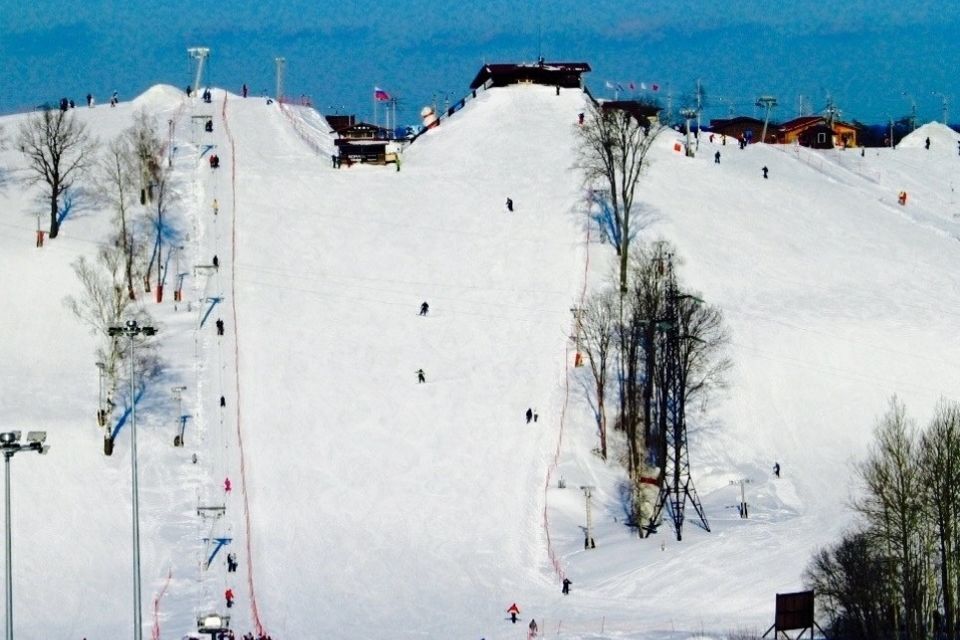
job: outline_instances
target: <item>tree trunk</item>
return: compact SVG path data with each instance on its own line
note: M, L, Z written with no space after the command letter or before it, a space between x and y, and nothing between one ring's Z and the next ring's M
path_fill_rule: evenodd
M50 214L50 225L48 237L52 239L58 237L59 227L60 225L58 215L58 199L55 195L51 195L50 202L51 209Z

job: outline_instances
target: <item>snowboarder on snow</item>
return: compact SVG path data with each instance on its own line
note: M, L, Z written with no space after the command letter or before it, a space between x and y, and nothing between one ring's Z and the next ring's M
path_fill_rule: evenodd
M423 316L427 315L429 309L429 305L425 300L421 305L419 315Z
M529 425L533 417L533 412L531 408L528 408L525 415L526 415L526 421Z
M774 462L776 463L773 466L773 471L775 475L776 478L780 478L780 466L778 462Z
M425 374L422 368L417 370L418 383L425 383Z
M569 594L569 588L572 583L572 581L565 577L563 580L562 585L562 592L565 596Z
M506 206L508 210L508 211L513 212L513 203L512 199L508 197L506 200Z

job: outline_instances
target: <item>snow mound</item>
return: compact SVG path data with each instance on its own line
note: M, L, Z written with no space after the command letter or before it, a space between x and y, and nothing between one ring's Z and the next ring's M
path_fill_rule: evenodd
M145 108L149 110L163 110L178 107L185 98L185 95L183 91L171 85L163 84L159 84L151 87L134 99L132 103L135 108Z
M930 140L931 149L946 148L952 151L960 138L959 134L944 124L937 122L931 122L921 126L903 138L898 145L899 148L924 148L928 137Z

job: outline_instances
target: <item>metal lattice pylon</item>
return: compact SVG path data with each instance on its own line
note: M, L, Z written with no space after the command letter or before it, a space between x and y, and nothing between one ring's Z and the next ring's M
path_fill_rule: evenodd
M680 300L691 297L679 293L671 260L667 256L665 280L665 316L660 323L665 330L660 333L660 350L663 356L663 373L658 390L658 406L663 414L661 424L665 427L661 436L665 441L665 448L659 494L647 528L650 532L656 528L665 508L670 514L677 540L681 540L687 499L692 504L705 530L711 531L691 477L685 417L686 385L683 357L683 341L697 338L686 335L681 317Z

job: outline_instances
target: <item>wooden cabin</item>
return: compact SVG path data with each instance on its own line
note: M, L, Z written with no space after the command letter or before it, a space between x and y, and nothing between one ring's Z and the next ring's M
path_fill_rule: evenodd
M599 103L603 111L618 110L625 111L631 115L639 122L646 125L656 125L659 121L660 107L635 100L621 100L617 101L603 101Z
M500 87L515 84L531 83L566 88L582 88L583 84L582 74L591 71L590 65L585 62L546 62L541 59L535 63L516 63L485 64L470 84L470 89L476 89L489 82L492 87Z
M719 136L726 136L732 139L731 143L742 138L749 143L759 142L763 131L764 121L753 117L740 116L726 119L710 119L709 131ZM768 142L775 142L778 125L768 122L767 129L767 136Z
M807 147L825 149L837 147L857 147L856 127L850 124L834 120L832 128L823 116L803 116L784 123L777 128L777 141L782 144L791 144L795 143Z

